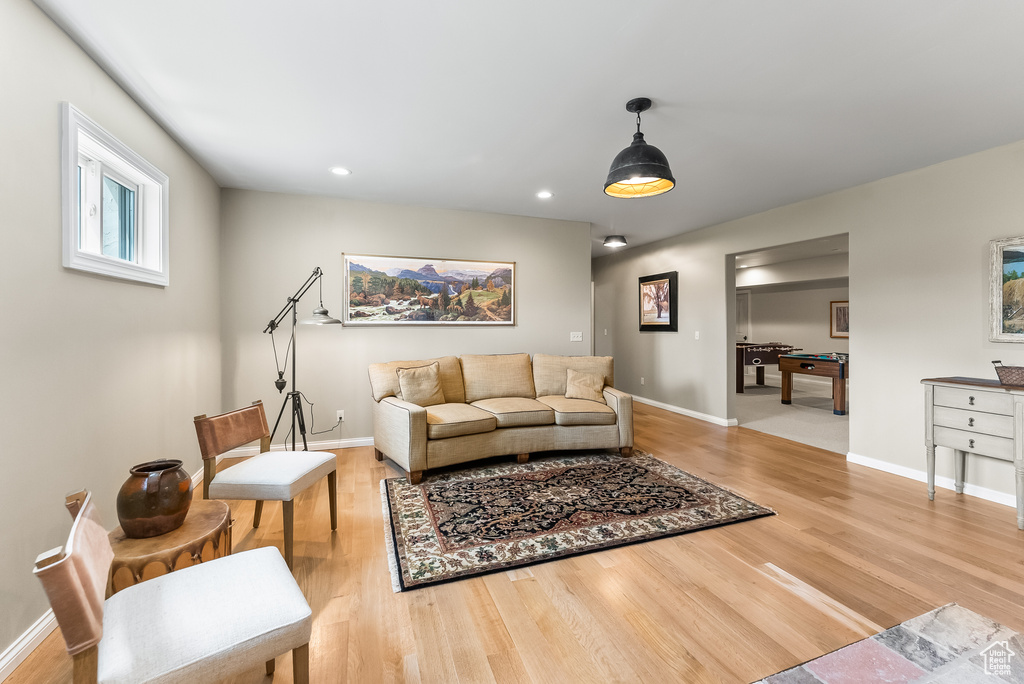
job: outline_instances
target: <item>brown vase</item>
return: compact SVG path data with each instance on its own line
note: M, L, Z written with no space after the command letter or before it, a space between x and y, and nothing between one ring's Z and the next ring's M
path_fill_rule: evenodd
M116 510L123 532L129 538L145 538L164 534L180 527L184 521L192 500L192 479L182 467L182 460L158 460L136 465L130 469L130 476L121 487L116 500Z

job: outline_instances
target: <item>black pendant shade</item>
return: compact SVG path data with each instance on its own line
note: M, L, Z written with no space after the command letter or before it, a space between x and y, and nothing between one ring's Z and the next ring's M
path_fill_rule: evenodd
M657 148L646 143L643 134L640 130L640 113L651 107L651 101L647 98L637 98L627 103L626 109L637 114L637 130L630 145L617 154L612 163L603 191L610 196L620 198L634 198L655 196L669 191L674 187L675 181L665 155Z

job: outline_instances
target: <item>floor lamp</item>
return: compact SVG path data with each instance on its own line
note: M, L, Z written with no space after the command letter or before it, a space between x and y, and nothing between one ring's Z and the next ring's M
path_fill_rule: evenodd
M304 451L308 449L301 393L296 388L296 349L295 330L297 321L297 304L310 287L322 279L323 270L316 266L313 272L294 294L274 319L270 321L263 332L273 334L290 311L292 320L291 333L291 389L285 398L271 434L271 442L276 433L286 408L290 403L292 407L292 451L296 450L296 427L301 435ZM327 309L322 306L322 282L320 288L320 303L309 319L305 319L300 323L317 325L332 324L341 324L339 320L329 316ZM278 369L278 377L274 384L280 392L285 388L284 371Z

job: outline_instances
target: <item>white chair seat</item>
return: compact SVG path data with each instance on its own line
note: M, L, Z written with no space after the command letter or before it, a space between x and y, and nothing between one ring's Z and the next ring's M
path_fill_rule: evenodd
M320 479L336 470L336 456L329 452L287 451L275 451L262 453L217 473L209 485L209 497L218 499L265 500L291 501L300 493Z
M106 600L103 613L103 635L98 652L98 683L130 683L215 682L309 642L312 622L310 609L279 551L271 546L235 554L170 573L124 589ZM198 620L203 629L194 628Z

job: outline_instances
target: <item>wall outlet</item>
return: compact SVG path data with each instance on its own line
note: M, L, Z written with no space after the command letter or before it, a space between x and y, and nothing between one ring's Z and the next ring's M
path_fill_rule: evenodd
M336 414L336 418L338 422L344 422L345 418L345 411L343 410L337 410Z
M646 378L642 377L640 379L640 384L643 385L645 384L645 379Z
M569 341L574 342L581 342L583 339L582 332L569 332Z

